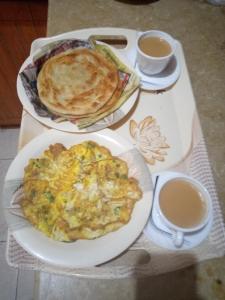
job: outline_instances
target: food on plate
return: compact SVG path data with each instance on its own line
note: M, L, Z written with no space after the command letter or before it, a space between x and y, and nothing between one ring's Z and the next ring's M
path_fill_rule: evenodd
M40 121L47 125L55 127L54 123L61 123L64 130L64 125L71 126L72 131L87 128L87 131L93 131L105 128L119 121L130 108L124 105L129 99L132 105L137 93L132 98L131 96L139 86L139 78L134 71L128 67L114 51L111 47L95 40L83 40L73 39L71 40L60 40L56 42L50 43L40 48L40 51L32 56L32 62L25 67L19 75L21 81L29 101L20 99L25 106L34 116L41 117ZM61 126L57 124L57 128Z
M51 111L55 113L76 116L86 115L92 113L94 113L104 106L110 99L116 90L118 85L119 79L118 71L115 65L108 60L101 54L94 50L83 48L79 48L74 50L68 50L60 54L54 56L47 60L42 67L38 75L37 82L38 91L41 102Z
M127 163L119 158L112 155L108 149L92 141L85 141L81 143L74 145L67 149L64 145L57 143L51 146L38 158L30 159L28 164L25 168L23 182L23 197L21 201L21 206L25 217L38 229L49 237L59 241L74 241L78 239L93 239L101 236L118 229L129 222L135 204L142 196L142 192L136 179L129 177Z

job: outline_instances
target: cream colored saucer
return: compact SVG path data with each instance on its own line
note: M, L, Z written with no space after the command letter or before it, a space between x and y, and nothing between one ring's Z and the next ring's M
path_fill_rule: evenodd
M153 201L152 211L150 217L144 230L144 234L148 237L147 238L157 245L161 247L166 249L179 251L182 250L187 250L196 247L206 239L211 229L213 221L213 217L211 216L208 223L200 230L196 231L193 233L185 233L184 238L184 242L182 246L178 248L173 244L172 237L173 232L167 227L161 219L159 214L154 203L154 198ZM152 179L154 184L157 175L160 175L157 186L158 188L160 184L160 181L165 180L165 176L169 177L174 176L175 172L163 172L161 173L154 174ZM157 187L156 189L155 193L157 191Z
M151 76L147 75L140 71L140 70L137 64L135 66L135 70L141 80L141 88L145 90L160 90L165 89L174 84L178 79L180 75L181 70L177 54L175 54L172 58L167 66L163 71L158 74L153 75Z

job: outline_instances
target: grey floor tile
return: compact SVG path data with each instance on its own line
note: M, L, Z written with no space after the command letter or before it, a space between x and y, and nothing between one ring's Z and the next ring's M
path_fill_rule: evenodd
M17 152L18 139L19 135L19 128L10 128L8 129L0 129L0 159L7 159L14 158Z
M18 274L17 294L16 300L30 300L34 299L34 291L35 277L35 273L34 271L24 270L20 270L19 269Z
M11 159L3 160L0 159L0 241L6 241L7 227L5 220L3 211L2 206L2 190L5 176L9 166L12 161Z
M39 294L36 298L39 300L62 300L60 299L69 300L71 299L76 300L112 300L116 299L123 300L136 300L136 281L133 279L111 280L105 280L89 279L64 276L53 275L42 272L40 278Z
M15 269L8 266L5 259L5 242L0 242L0 299L3 300L14 300L16 299L17 287L17 281L18 271Z

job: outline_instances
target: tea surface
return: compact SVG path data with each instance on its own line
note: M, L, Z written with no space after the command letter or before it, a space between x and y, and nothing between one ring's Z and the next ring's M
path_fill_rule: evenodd
M166 56L170 54L172 50L171 47L167 41L161 38L157 37L151 37L146 36L148 37L144 37L139 40L139 48L146 54L150 56L157 57L162 57Z
M196 187L187 181L179 179L174 179L165 184L160 192L159 198L159 202L161 210L165 217L172 223L180 227L185 228L189 228L194 227L201 223L206 214L206 203L201 193L197 189Z

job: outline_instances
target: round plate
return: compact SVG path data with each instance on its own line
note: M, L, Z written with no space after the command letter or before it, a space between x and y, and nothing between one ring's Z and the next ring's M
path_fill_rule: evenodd
M113 118L113 113L103 119L103 123L99 119L97 126L93 125L83 129L79 129L76 125L68 121L65 121L58 123L54 121L49 117L42 117L37 114L34 108L27 95L21 79L18 73L17 80L17 93L20 100L25 110L29 112L33 117L45 125L51 128L64 131L71 132L92 132L106 128L116 123L126 115L131 109L135 103L139 92L137 88L132 94L119 109L121 114L118 114L117 118ZM116 49L108 45L118 58L125 64L134 72L135 71L130 64L126 58ZM27 58L20 68L19 73L21 73L28 65L32 63L34 57L41 49L37 49L34 53Z
M135 241L142 231L146 223L149 216L152 202L152 191L143 192L143 197L135 205L130 222L118 230L96 239L92 240L80 240L70 243L57 242L49 238L32 226L23 227L18 228L13 231L13 235L17 241L27 252L48 263L69 268L76 267L87 267L97 265L105 262L115 257L125 250ZM10 166L4 181L15 180L23 177L24 172L24 168L28 163L29 159L37 157L51 144L56 143L61 143L68 147L74 144L80 143L86 140L92 140L110 149L112 155L116 156L133 149L133 145L113 131L106 129L100 132L77 135L52 129L35 138L20 151ZM146 175L151 178L148 170L146 167ZM129 155L133 156L132 150Z

